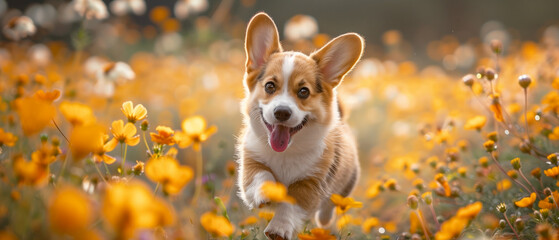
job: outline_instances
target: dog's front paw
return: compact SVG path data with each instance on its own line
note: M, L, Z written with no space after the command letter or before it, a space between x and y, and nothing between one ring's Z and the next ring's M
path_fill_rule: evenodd
M273 240L286 240L291 239L292 236L295 230L294 226L293 225L289 220L285 221L273 221L273 219L267 227L266 227L265 231L264 231L267 238Z

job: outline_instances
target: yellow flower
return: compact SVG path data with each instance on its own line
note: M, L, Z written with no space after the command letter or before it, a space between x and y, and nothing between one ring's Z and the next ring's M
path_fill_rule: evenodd
M360 208L362 207L362 203L354 200L353 198L349 197L343 197L340 195L336 194L332 194L331 198L330 198L336 207L336 210L338 214L342 214L349 210L351 208Z
M104 139L105 132L105 128L98 124L90 124L88 125L79 125L75 126L70 135L70 147L75 160L79 160L84 157L90 153L96 153L103 149L104 145L102 139Z
M83 231L88 229L93 219L93 214L92 207L88 198L81 192L79 190L72 187L63 187L58 189L57 189L48 206L48 213L50 226L54 232L61 234L68 234L75 237L81 234Z
M336 224L338 228L338 229L342 229L346 226L350 224L355 225L360 225L361 223L361 219L357 218L355 218L351 215L347 214L340 217Z
M544 174L549 177L551 177L557 179L559 175L559 167L555 166L555 167L545 170L544 169Z
M139 104L134 107L133 108L133 103L130 101L128 101L123 103L121 110L128 120L128 122L134 123L141 120L145 119L147 116L147 111L145 107L141 104Z
M306 234L302 233L298 234L299 239L304 240L335 240L337 239L336 236L332 235L329 230L319 228L315 228L310 230L310 234Z
M475 202L459 209L457 212L456 216L459 217L463 218L472 219L476 217L478 213L482 210L483 204L480 202Z
M552 132L548 135L548 138L551 140L559 140L559 127L555 127Z
M171 194L175 194L179 193L182 188L192 179L193 175L193 171L190 167L186 166L180 166L176 159L167 156L163 156L158 158L153 159L153 158L148 161L145 167L145 173L148 178L153 181L159 183L163 184L163 188L165 192Z
M200 151L200 144L208 139L212 135L217 131L217 127L213 126L206 129L206 122L204 118L200 116L193 116L195 117L188 118L183 121L181 126L182 128L182 132L177 132L175 135L175 140L181 149L189 146L192 144L195 151Z
M223 216L219 216L212 212L208 212L206 213L205 213L201 216L200 221L201 225L203 226L205 230L213 235L226 237L232 235L235 229L233 225Z
M456 239L467 225L469 221L468 219L456 217L452 217L452 218L448 220L441 224L441 228L439 232L435 234L435 239L438 240L445 240Z
M492 102L490 106L490 110L494 113L494 116L497 121L503 122L504 120L502 107L500 103L499 96L500 95L496 93L490 95Z
M559 113L559 93L556 91L548 91L550 92L546 94L541 101L542 105L544 105L545 106L543 110L545 112L551 112L556 114Z
M116 120L118 121L113 121L111 127L112 125L111 131L114 137L111 141L115 141L115 140L121 143L125 143L128 145L133 146L137 145L140 141L140 139L139 135L133 136L136 134L137 130L133 123L128 122L125 126L123 120Z
M536 195L533 191L530 196L531 197L526 197L521 199L521 200L515 202L515 205L518 207L524 208L532 206L536 199Z
M505 179L503 179L503 180L497 183L497 190L499 191L503 191L508 190L511 186L512 185L510 181L511 180Z
M274 182L268 181L263 183L261 189L262 193L265 197L271 201L278 202L287 202L293 204L295 203L295 199L287 194L288 191L286 187L282 184L278 182Z
M26 185L35 186L43 186L47 183L48 177L48 170L47 165L42 164L32 161L26 161L22 156L15 156L13 162L13 170L16 177L18 181L18 183Z
M362 225L362 229L364 233L370 233L371 229L375 227L379 226L380 222L378 219L379 218L371 217L365 220Z
M44 165L48 165L56 160L56 156L62 152L59 148L52 145L48 143L44 142L38 150L32 153L31 158L33 162Z
M157 133L150 133L151 139L154 142L159 144L170 145L174 145L175 141L173 136L174 132L171 128L164 126L157 126L156 129Z
M257 223L259 219L254 216L250 216L246 218L246 219L239 223L239 225L241 228L249 225L253 225Z
M154 196L153 192L140 182L134 181L129 183L120 182L109 185L102 201L102 213L106 223L113 228L116 232L119 239L129 239L134 238L136 231L142 229L147 229L172 225L175 221L175 213L171 206L162 200Z
M16 136L11 133L3 131L5 130L1 128L0 129L0 147L2 147L4 145L11 147L13 147L18 139L17 136Z
M372 199L370 198L375 198L380 192L381 183L380 182L376 182L372 184L367 188L366 195L366 197Z
M28 97L24 98L20 98L15 100L15 109L19 116L22 127L24 134L28 136L35 134L39 132L49 124L56 115L56 108L49 102L39 99L32 97Z
M133 172L137 175L141 175L139 174L144 173L145 166L144 162L138 161L136 161L136 165L134 165L132 169L133 169Z
M49 102L52 102L59 98L61 93L60 92L59 90L55 90L48 92L46 92L42 90L39 90L34 93L33 97Z
M270 211L267 211L263 210L258 213L258 217L263 219L269 222L274 216L275 215L274 212Z
M60 110L63 116L74 126L80 125L84 125L95 122L95 117L92 110L89 106L80 103L74 102L62 102L59 107Z
M93 156L94 161L97 163L104 162L107 164L111 164L115 162L117 160L113 157L105 154L109 152L113 151L115 147L116 147L118 142L113 140L114 141L107 141L108 137L108 135L103 134L103 137L98 140L102 143L95 146L99 147L100 146L101 147L93 151L94 155Z
M469 130L475 130L473 129L480 131L486 123L487 120L485 116L479 115L477 116L476 116L467 120L466 124L464 125L464 129Z

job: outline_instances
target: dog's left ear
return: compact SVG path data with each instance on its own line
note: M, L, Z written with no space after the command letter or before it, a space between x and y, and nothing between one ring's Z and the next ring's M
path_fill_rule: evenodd
M335 87L339 85L344 76L351 70L360 58L363 52L364 44L363 38L355 33L346 33L332 40L320 49L311 54L311 58L317 62L319 70L323 77L323 81Z

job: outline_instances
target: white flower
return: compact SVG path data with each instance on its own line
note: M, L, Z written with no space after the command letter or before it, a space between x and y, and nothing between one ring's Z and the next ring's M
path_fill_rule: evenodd
M39 66L44 66L48 64L51 60L52 56L51 52L49 48L43 44L34 44L28 51L28 57L31 61Z
M73 0L74 10L78 12L81 16L86 18L87 19L104 19L108 17L108 13L107 8L104 2L100 0Z
M98 73L97 79L100 80L104 80L113 82L118 81L118 83L122 83L124 79L125 80L132 80L135 78L135 74L129 65L123 62L112 62L105 65L104 68L99 70Z
M114 82L105 80L102 78L98 79L95 85L94 86L94 93L101 96L106 97L112 97L114 94L114 88L115 90Z
M315 35L318 31L318 25L316 21L313 17L306 15L297 15L288 20L285 27L284 34L287 39L291 41L295 41L301 39L309 38Z
M36 32L36 28L33 22L29 17L23 16L18 16L20 17L15 17L10 20L6 26L4 26L3 33L9 38L16 41L26 37L32 35Z
M113 13L114 14L118 16L122 16L130 12L134 13L136 15L141 15L145 13L146 7L144 0L115 0L110 3L110 8Z
M208 7L208 3L207 0L178 0L175 5L174 10L175 16L179 19L184 19L188 17L191 13L197 13L205 11Z
M103 67L110 61L108 61L103 58L96 56L92 56L87 59L84 64L84 70L87 75L93 76L98 73L98 72L103 70Z

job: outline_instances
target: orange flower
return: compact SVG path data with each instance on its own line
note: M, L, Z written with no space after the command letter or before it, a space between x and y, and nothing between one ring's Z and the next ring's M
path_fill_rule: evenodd
M39 132L49 124L56 115L56 108L52 106L50 102L42 100L37 98L31 97L24 98L20 98L15 100L15 104L16 112L18 113L24 134L28 136L35 134Z
M483 127L485 124L487 120L485 116L479 115L477 116L476 116L467 120L466 124L464 125L464 129L468 130L472 130L474 129L480 131Z
M310 233L306 234L302 233L298 234L298 237L302 240L335 240L337 239L336 236L332 235L329 230L319 228L315 228L310 230Z
M545 170L544 169L544 174L549 177L551 177L557 179L559 175L559 167L555 166L555 167Z
M235 229L233 225L229 221L228 219L223 216L219 216L212 212L207 212L202 215L200 219L201 224L205 230L213 235L226 237L232 235Z
M135 181L128 183L120 182L112 184L108 187L103 199L102 206L102 212L105 222L115 230L122 239L133 239L137 230L152 229L158 227L162 227L171 225L175 223L175 214L171 206L160 198L156 198L151 190L141 182Z
M249 225L253 225L257 223L259 219L254 216L250 216L246 218L246 219L239 223L239 226L244 227Z
M90 124L88 125L79 125L75 126L71 133L70 138L70 147L74 157L74 160L79 160L81 159L90 153L96 153L103 149L104 145L102 139L104 139L105 131L105 127L98 124Z
M158 132L156 133L150 133L151 139L153 142L164 145L174 145L175 141L173 135L174 135L174 131L170 128L165 126L157 126L156 131Z
M11 147L13 147L18 139L16 136L11 133L3 131L5 130L1 128L0 129L0 147L2 147L4 145Z
M192 144L195 151L200 151L200 144L208 139L212 135L217 131L217 127L213 126L206 129L206 122L204 118L200 116L196 116L189 118L185 119L182 123L182 132L175 133L175 140L181 149L189 146Z
M128 122L125 126L123 120L116 120L118 121L113 121L111 126L111 131L114 137L111 141L117 141L121 143L124 143L128 145L133 146L137 145L140 141L139 135L133 136L136 134L137 130L133 123Z
M95 117L92 110L89 106L80 103L74 102L62 102L59 107L60 110L63 116L74 126L80 125L84 125L95 122Z
M273 217L274 217L275 213L270 211L263 211L265 210L258 212L258 217L263 219L269 222Z
M342 214L344 213L351 208L360 208L362 207L362 203L354 200L353 198L349 197L343 197L340 195L336 194L332 194L331 198L330 198L336 207L337 212L338 214Z
M33 96L34 97L45 101L52 102L59 98L61 93L60 92L60 91L55 89L55 90L48 92L46 92L42 90L38 90Z
M47 166L33 161L26 161L22 156L15 156L13 163L13 168L15 175L18 179L18 183L27 185L36 186L43 186L47 183L48 177L48 170Z
M533 191L530 196L531 197L526 197L521 199L521 200L515 202L515 205L518 207L524 208L532 206L536 199L536 195Z
M267 181L262 184L261 190L264 196L271 201L278 202L287 202L293 204L295 203L295 199L292 197L288 195L288 192L286 187L282 184L278 182L273 182Z
M147 116L147 109L141 104L139 104L134 107L133 108L133 103L130 101L128 101L123 103L121 110L128 120L128 122L134 123L141 120L145 119Z
M145 173L148 178L153 181L159 183L163 184L163 188L165 192L171 194L175 194L179 193L182 188L192 179L193 175L193 171L190 167L186 166L180 166L176 159L166 156L162 156L162 157L151 159L148 161L145 167Z
M458 217L472 219L476 217L478 213L482 210L483 204L480 202L475 202L459 209L457 212L456 216Z
M103 137L98 140L102 143L98 145L95 146L103 146L94 151L94 153L93 158L96 163L104 162L107 164L111 164L115 162L117 160L113 157L105 154L109 152L113 151L116 146L118 142L116 141L107 141L109 137L108 135L104 135Z
M362 225L362 229L364 233L370 233L371 229L375 227L379 226L380 222L378 219L379 218L371 217L365 220Z
M87 230L93 218L93 213L90 201L82 192L72 187L61 187L63 188L57 189L49 204L48 209L50 227L57 233L66 234L73 236L79 235L85 230Z

